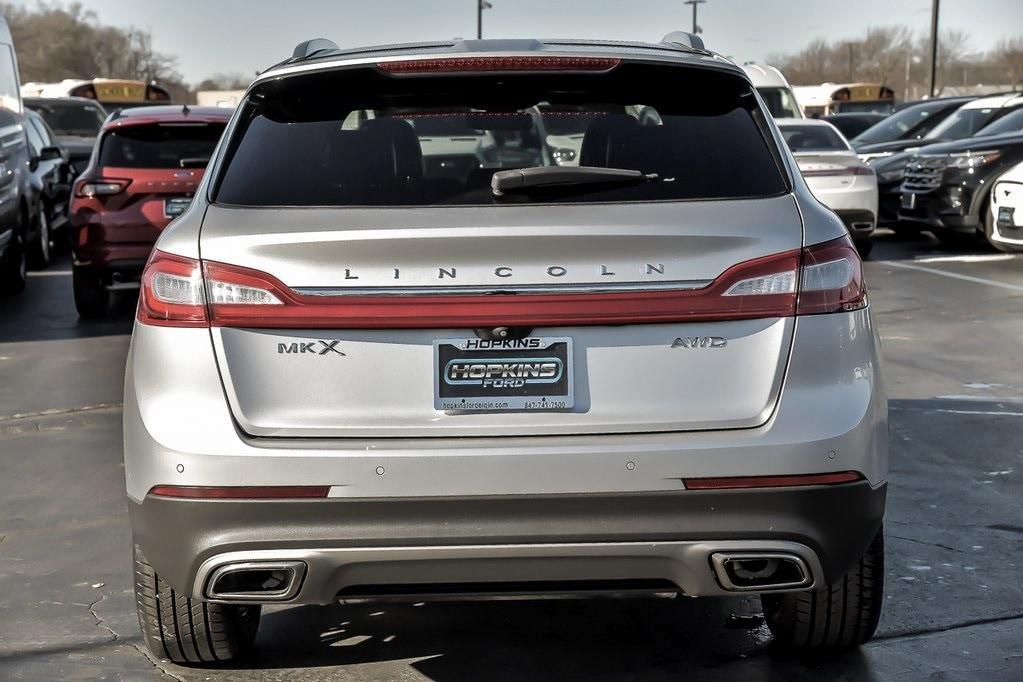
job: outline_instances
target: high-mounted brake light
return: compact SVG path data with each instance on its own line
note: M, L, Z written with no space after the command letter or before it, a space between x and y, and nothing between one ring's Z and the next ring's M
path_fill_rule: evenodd
M80 181L75 190L75 197L88 198L99 196L115 195L123 192L132 181L129 179L95 179Z
M502 57L451 57L431 59L403 60L381 62L376 65L380 70L394 74L411 74L442 73L538 71L608 71L619 65L621 59L611 58L551 56L506 56Z

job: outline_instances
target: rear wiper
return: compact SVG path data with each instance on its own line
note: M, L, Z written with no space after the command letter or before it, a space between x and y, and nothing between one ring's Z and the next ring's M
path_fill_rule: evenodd
M562 188L577 185L638 183L657 180L657 173L646 174L638 170L584 166L539 166L526 168L499 171L494 173L491 184L494 196L501 196L509 192L523 191L535 188L553 187Z

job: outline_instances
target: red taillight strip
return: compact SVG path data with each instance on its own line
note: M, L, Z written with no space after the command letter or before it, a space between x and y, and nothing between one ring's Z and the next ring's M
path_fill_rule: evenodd
M149 494L156 497L198 499L291 499L326 498L331 486L191 486L157 485L150 490Z
M261 306L215 303L210 305L210 324L219 327L286 328L464 328L494 326L525 326L536 327L655 323L749 319L792 316L795 312L796 293L747 296L723 296L735 282L744 279L798 269L801 251L794 250L737 264L728 269L711 284L697 290L660 290L600 293L389 296L302 296L271 276L236 266L213 262L205 262L205 279L225 281L266 289L283 301L285 305Z
M727 477L683 479L686 490L717 490L728 489L796 487L822 485L832 485L853 482L862 480L863 476L857 471L845 471L822 474L786 475L739 477Z
M505 56L503 57L453 57L429 59L388 61L377 63L377 68L393 74L452 73L479 72L542 71L608 71L618 66L621 60L616 58L538 56Z

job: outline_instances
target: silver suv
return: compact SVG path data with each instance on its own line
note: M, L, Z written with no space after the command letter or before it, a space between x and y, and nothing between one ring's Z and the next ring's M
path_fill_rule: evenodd
M742 70L685 34L652 44L517 40L448 42L345 50L314 40L254 81L223 137L192 205L163 235L146 268L127 368L124 407L124 453L134 539L138 615L153 654L186 664L228 660L252 644L262 604L321 604L377 596L650 590L690 596L761 593L768 625L782 646L854 646L872 636L881 608L888 421L861 262L840 219L812 197L768 112Z

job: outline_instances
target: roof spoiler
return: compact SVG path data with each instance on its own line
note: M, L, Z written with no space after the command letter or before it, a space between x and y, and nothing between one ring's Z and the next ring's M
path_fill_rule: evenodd
M692 33L680 31L674 31L664 36L660 42L664 44L679 45L694 50L707 51L704 42L699 36Z
M308 58L318 53L325 52L340 52L339 46L331 40L323 38L314 38L298 44L293 51L292 60L300 60Z

